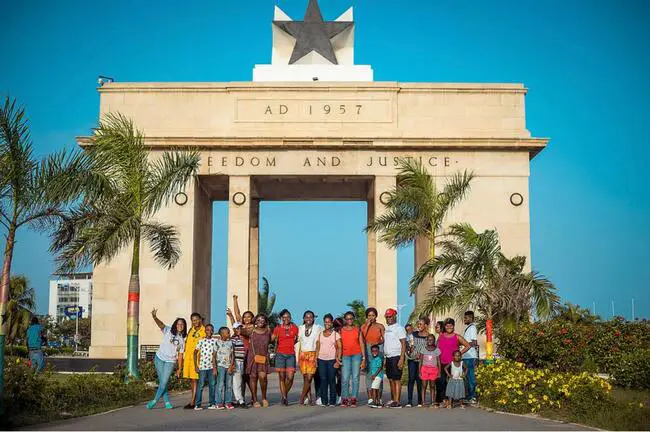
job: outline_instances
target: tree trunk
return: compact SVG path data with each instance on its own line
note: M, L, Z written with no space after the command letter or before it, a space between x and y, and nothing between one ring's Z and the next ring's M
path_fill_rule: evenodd
M6 323L8 311L7 309L8 305L10 286L10 274L15 240L16 226L13 222L8 229L7 240L4 253L4 260L2 269L2 273L0 281L0 414L4 414L4 367L5 363L4 359L5 343L7 332L7 323Z
M140 295L139 272L140 238L139 230L134 239L132 261L130 280L129 282L127 312L127 367L126 380L135 379L139 378L138 363L139 341L139 307Z
M486 363L489 364L493 362L493 320L490 318L486 320Z

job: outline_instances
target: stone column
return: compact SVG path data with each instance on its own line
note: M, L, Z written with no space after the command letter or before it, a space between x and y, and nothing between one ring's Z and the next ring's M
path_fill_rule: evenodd
M249 307L249 245L251 197L250 198L251 181L250 176L229 176L228 239L227 294L227 306L233 309L233 295L238 295L240 308L244 311Z
M192 302L192 311L200 313L205 318L206 322L211 322L211 288L213 219L212 202L208 194L203 188L198 178L195 182L194 199L194 218L193 247Z
M258 313L259 267L259 207L260 203L259 199L251 200L250 211L249 244L249 294L248 308L254 313ZM240 307L244 307L241 303Z
M381 317L388 307L397 308L397 261L396 250L377 240L375 234L369 234L368 255L368 304L377 308ZM395 188L396 180L395 176L376 176L372 188L372 199L369 203L369 216L380 216L385 210L385 206L382 202L381 194Z

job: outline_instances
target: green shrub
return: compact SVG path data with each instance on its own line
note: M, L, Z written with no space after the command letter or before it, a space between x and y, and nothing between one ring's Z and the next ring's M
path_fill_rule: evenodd
M507 332L502 329L497 330L498 343L497 348L500 355L508 359L524 363L532 368L547 368L560 371L573 372L584 370L583 365L589 370L595 369L599 372L612 373L618 367L617 363L621 355L635 352L650 346L650 325L645 322L627 322L619 320L578 323L557 319L548 322L523 324L514 332Z
M14 356L23 358L27 358L28 356L28 350L26 346L16 345L5 345L4 352L5 350L5 356Z
M137 403L152 397L154 391L140 381L127 384L110 374L78 374L62 375L49 372L34 374L26 361L19 358L13 358L5 364L5 386L4 401L7 415L0 420L0 425L12 427L104 411L121 406Z
M624 354L619 357L611 372L613 378L616 385L627 388L640 389L646 389L650 388L650 348Z
M538 412L547 409L552 409L565 407L574 411L581 412L592 409L595 405L608 403L611 386L608 382L592 374L584 372L578 374L572 373L552 372L547 369L535 369L527 368L524 364L506 360L499 360L493 364L482 366L477 370L477 392L480 397L481 404L494 407L506 411L519 413Z

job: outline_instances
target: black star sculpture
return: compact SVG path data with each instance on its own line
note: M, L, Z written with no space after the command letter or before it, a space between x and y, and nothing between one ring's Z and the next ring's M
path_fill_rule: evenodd
M315 51L334 64L338 64L331 41L331 39L345 30L351 27L354 23L350 21L324 21L318 4L317 0L310 0L303 21L275 21L272 23L297 40L290 59L289 64L293 64L310 52Z

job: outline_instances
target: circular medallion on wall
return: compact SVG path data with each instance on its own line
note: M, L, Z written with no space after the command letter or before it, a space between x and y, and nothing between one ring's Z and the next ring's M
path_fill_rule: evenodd
M246 201L246 195L242 192L237 192L233 195L232 199L233 203L239 206L244 204Z
M520 206L523 202L523 196L519 193L512 193L510 197L510 201L513 206Z
M187 194L183 192L179 192L174 196L174 200L177 205L182 206L186 204L188 200L188 198Z
M387 205L389 201L390 195L390 193L388 192L382 192L379 197L379 200L382 204Z

